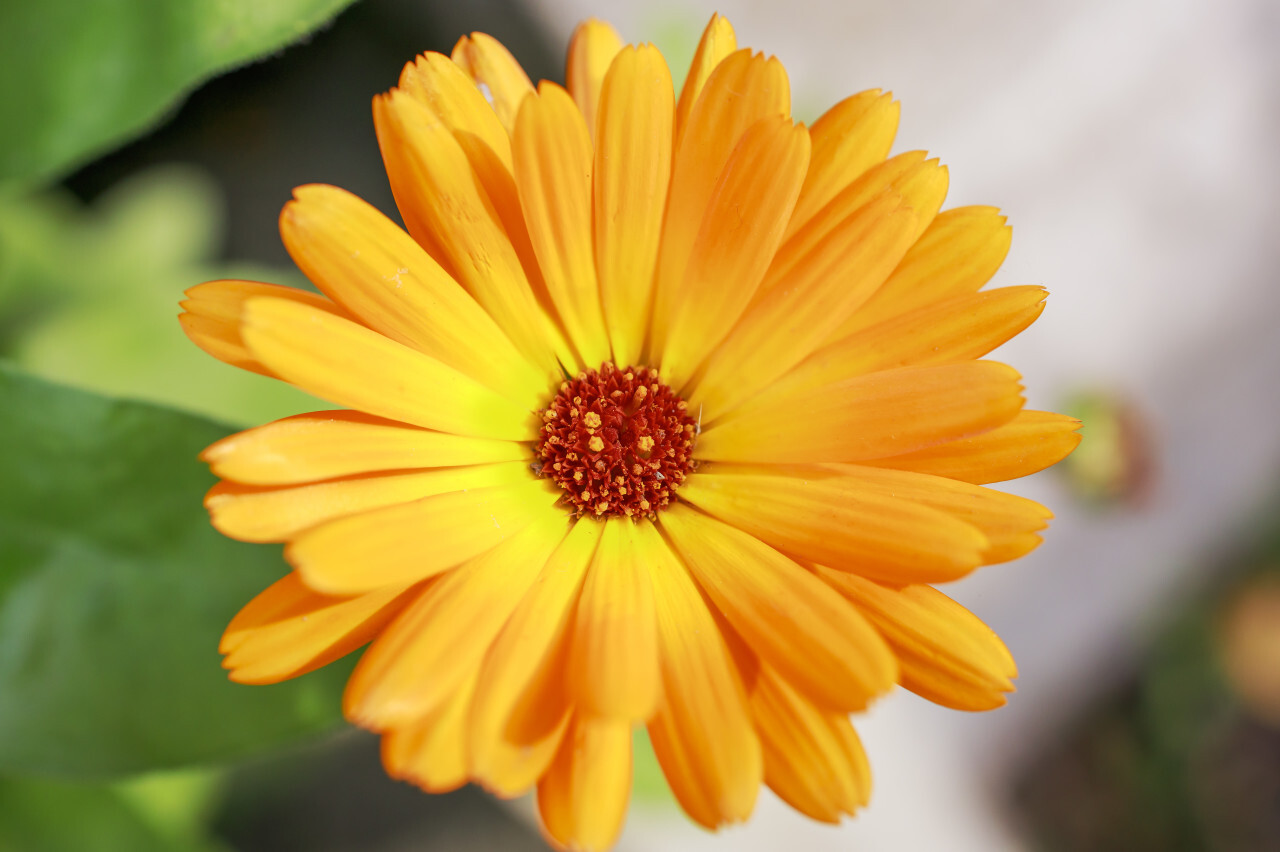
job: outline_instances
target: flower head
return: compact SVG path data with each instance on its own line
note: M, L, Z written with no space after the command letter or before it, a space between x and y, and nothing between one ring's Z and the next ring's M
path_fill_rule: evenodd
M762 781L803 813L832 822L864 805L871 789L866 761L848 716L898 684L945 706L978 711L1003 704L1016 669L1001 641L974 616L931 587L1034 549L1050 514L1037 504L981 485L1023 476L1060 460L1077 442L1073 419L1024 409L1017 373L981 357L1032 323L1044 305L1041 287L982 289L1005 257L1010 229L992 207L942 210L948 171L919 151L889 157L899 106L879 90L846 98L809 127L792 123L787 76L779 61L737 48L731 25L717 15L707 28L678 99L665 60L653 46L625 47L607 24L584 23L569 49L568 88L531 82L498 42L476 33L446 55L423 54L373 106L379 142L406 232L360 199L332 186L300 186L279 220L286 248L323 295L247 281L213 281L191 289L182 323L194 342L224 361L289 382L343 407L253 428L212 445L203 456L222 479L206 498L215 526L235 539L284 543L292 571L237 614L221 643L233 680L266 684L310 671L372 642L348 683L344 711L353 722L382 734L387 771L436 792L474 781L505 797L536 787L544 830L560 846L602 850L616 838L629 796L632 729L643 724L680 805L707 828L748 818Z

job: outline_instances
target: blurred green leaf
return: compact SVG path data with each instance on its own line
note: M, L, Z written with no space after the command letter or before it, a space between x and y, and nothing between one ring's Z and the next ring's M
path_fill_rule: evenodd
M253 424L327 406L283 383L227 366L202 352L183 335L176 318L183 290L207 279L237 277L302 285L297 271L213 264L224 217L221 196L205 173L188 167L161 166L131 177L87 207L57 191L22 198L0 198L0 351L28 371L45 378L101 392L174 406L237 424Z
M334 16L352 0L118 0L114 2L85 2L81 0L0 3L0 56L4 56L5 68L0 84L0 181L44 181L138 134L159 120L183 95L214 74L270 52L298 39Z
M216 852L226 847L201 838L174 837L159 831L116 790L107 786L55 782L44 779L0 779L0 852L67 852L72 849L87 852Z
M57 386L0 367L0 631L0 772L82 775L125 773L225 759L322 731L337 723L344 666L331 667L283 685L254 688L230 683L220 667L217 646L221 630L242 604L286 571L277 548L233 542L212 531L199 500L214 479L196 460L197 453L228 430L202 419L143 404L113 400Z

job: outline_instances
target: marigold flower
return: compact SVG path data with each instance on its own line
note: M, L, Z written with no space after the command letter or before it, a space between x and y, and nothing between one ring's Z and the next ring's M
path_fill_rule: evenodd
M714 16L677 99L664 57L652 46L627 47L605 23L581 25L569 49L568 88L531 82L503 46L482 33L461 39L450 57L429 52L406 66L397 87L373 101L378 140L407 233L360 199L332 186L300 186L280 217L284 245L323 295L249 281L214 281L190 289L181 321L194 342L223 361L288 382L346 408L296 416L225 438L203 454L221 481L206 497L215 527L238 540L284 543L292 572L251 601L231 622L220 646L234 681L270 684L318 668L371 642L349 682L343 706L350 721L382 734L387 771L436 792L473 781L504 797L536 787L543 829L560 847L604 849L618 836L630 790L632 728L644 724L676 799L706 828L747 819L762 781L805 815L832 822L866 804L871 786L866 759L848 716L898 684L944 706L976 711L1003 705L1016 668L1004 645L982 622L931 586L1033 550L1051 513L1034 502L980 486L1042 470L1076 446L1076 420L1024 409L1017 372L982 357L1039 316L1046 291L1033 285L981 291L1007 253L1011 231L993 207L942 208L948 171L920 151L889 157L899 110L889 94L871 90L839 102L809 128L793 123L784 66L738 46L728 21Z

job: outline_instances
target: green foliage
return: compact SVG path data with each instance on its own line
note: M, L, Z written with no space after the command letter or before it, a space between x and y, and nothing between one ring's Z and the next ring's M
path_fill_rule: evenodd
M0 510L0 772L88 776L136 772L235 757L326 729L338 721L339 695L346 672L338 665L278 687L250 687L230 683L220 668L217 647L220 632L241 605L287 570L277 548L242 544L225 539L210 527L199 498L214 480L195 458L201 448L225 435L227 429L201 419L143 404L112 400L56 386L0 368Z
M88 207L56 192L0 200L0 353L41 377L109 394L162 403L237 424L253 424L327 406L285 384L224 365L201 351L185 337L176 319L183 291L202 281L221 277L241 277L287 284L303 284L297 272L210 263L221 239L222 203L217 189L203 173L186 167L157 167L127 179Z
M218 72L276 50L323 24L352 0L116 0L112 2L85 2L81 0L0 3L0 56L4 56L5 70L0 82L0 183L18 181L29 184L49 179L144 131L196 85Z
M230 852L224 845L208 839L203 817L199 822L177 827L157 822L127 789L112 786L34 779L0 779L0 852L65 852L69 850L90 850L94 852ZM169 775L147 780L152 785L172 783Z

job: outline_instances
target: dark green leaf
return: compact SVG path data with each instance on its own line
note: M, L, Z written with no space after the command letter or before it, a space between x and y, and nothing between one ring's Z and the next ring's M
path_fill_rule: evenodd
M0 54L6 67L0 83L0 182L15 180L32 181L51 177L143 131L188 91L213 74L270 52L303 36L343 9L352 0L115 0L111 2L75 0L0 3Z
M56 386L0 368L0 671L0 771L82 774L124 773L229 758L328 728L337 721L342 672L334 667L280 686L252 687L229 683L219 665L217 645L221 630L241 605L287 570L277 548L230 542L211 529L199 499L214 480L196 459L198 451L228 431L208 421L145 404L113 400Z

